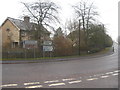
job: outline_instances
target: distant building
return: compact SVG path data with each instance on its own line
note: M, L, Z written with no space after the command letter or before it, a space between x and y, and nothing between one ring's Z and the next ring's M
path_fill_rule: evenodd
M21 20L8 17L3 23L1 26L2 34L2 46L5 47L14 48L20 46L23 41L28 40L32 40L33 38L33 34L37 29L37 25L36 23L32 23L31 24L30 19L27 15L26 17L25 15L24 20ZM47 29L42 26L41 29L41 38L43 41L47 39L50 39L50 33Z

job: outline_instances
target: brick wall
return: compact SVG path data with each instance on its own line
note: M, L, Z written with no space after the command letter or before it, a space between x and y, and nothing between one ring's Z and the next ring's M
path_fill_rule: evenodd
M6 47L12 43L10 42L19 42L20 38L19 37L19 30L18 29L11 21L7 20L6 20L4 24L3 24L1 28L2 30L2 41L3 47Z

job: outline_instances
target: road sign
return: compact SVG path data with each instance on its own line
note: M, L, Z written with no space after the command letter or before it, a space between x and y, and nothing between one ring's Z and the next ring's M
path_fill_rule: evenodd
M53 51L53 46L43 46L43 51Z
M45 41L44 40L43 45L52 45L52 41Z
M25 40L23 43L23 48L32 49L33 48L37 48L37 41L33 40Z

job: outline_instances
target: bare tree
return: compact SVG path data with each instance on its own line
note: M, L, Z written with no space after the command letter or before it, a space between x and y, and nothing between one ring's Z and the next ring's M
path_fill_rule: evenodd
M71 20L71 18L68 22L67 20L67 25L66 25L69 32L70 35L71 34L70 36L70 38L76 37L75 36L77 35L73 36L75 35L73 34L70 33L73 33L75 30L76 32L79 28L79 24L75 19Z
M59 8L54 2L46 1L39 0L38 2L35 2L31 4L29 3L23 3L26 8L30 14L32 18L34 18L35 21L39 24L51 26L50 25L51 22L55 22L55 21L59 22L58 15L58 10Z
M89 24L93 21L95 21L94 16L99 14L94 10L96 9L93 4L94 3L88 4L89 3L85 1L81 1L81 2L78 3L80 4L73 6L73 7L77 16L77 18L81 18L82 24L83 29L85 34L86 34L86 39L85 37L86 44L87 46L87 40L88 34Z
M67 23L67 28L70 32L70 33L78 29L78 25L79 26L77 21L74 19L73 20L69 20Z
M24 5L28 12L30 17L37 23L38 29L37 27L38 34L37 32L38 35L38 39L40 44L41 35L41 31L43 25L44 26L45 25L50 27L53 28L51 25L51 23L54 23L59 22L58 15L58 11L59 7L53 2L49 1L45 1L39 0L39 1L32 3L26 3L22 2L23 6Z

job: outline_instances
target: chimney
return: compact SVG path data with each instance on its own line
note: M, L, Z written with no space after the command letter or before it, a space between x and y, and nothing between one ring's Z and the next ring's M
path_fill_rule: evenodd
M29 16L25 16L24 18L24 22L27 23L31 22L30 21L30 17Z

